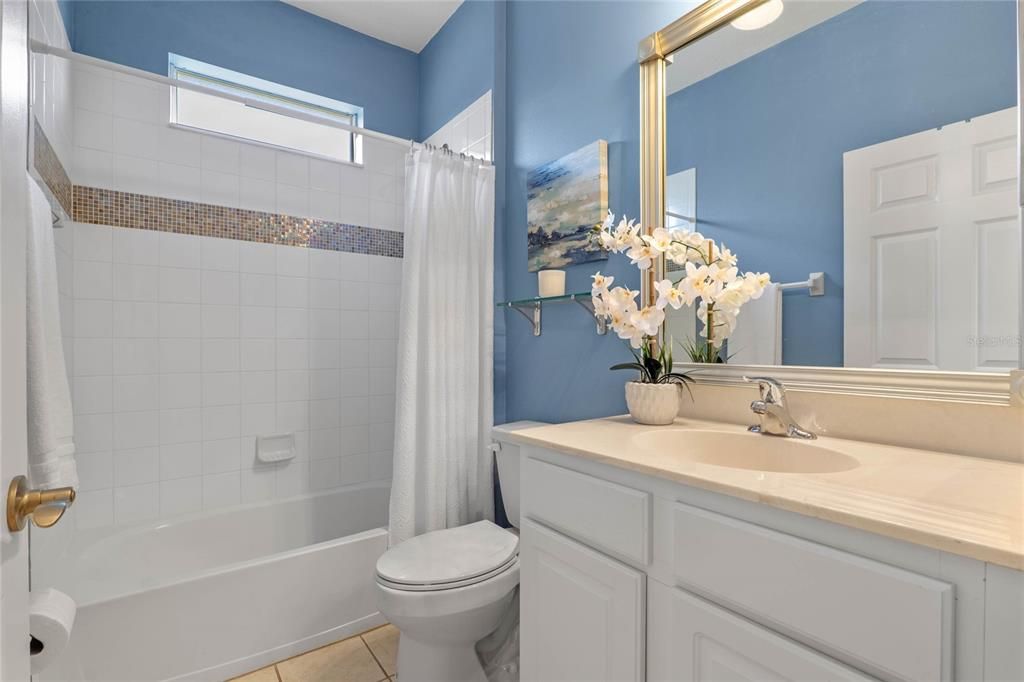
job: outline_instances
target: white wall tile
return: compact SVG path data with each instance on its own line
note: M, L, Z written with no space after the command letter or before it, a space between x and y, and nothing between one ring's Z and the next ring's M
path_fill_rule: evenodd
M181 268L159 267L158 272L158 298L159 302L178 303L199 303L201 299L201 271L193 268Z
M274 213L277 207L276 194L276 184L270 180L240 176L239 207L250 210Z
M160 515L165 518L196 512L202 510L202 503L203 483L202 478L182 478L160 481Z
M74 120L74 140L77 147L109 152L113 151L113 117L108 113L101 113L88 110L80 109L75 111Z
M157 373L160 365L159 339L114 339L113 344L113 375Z
M171 339L197 338L201 337L201 305L190 303L158 303L159 327L159 336L162 340Z
M111 452L95 452L93 453L76 453L76 462L79 479L79 493L113 487L113 465Z
M171 373L169 374L161 374L159 378L160 405L162 409L178 409L199 407L202 403L202 373Z
M159 380L156 374L141 375L121 375L113 378L113 401L114 411L119 413L141 411L150 411L159 409Z
M100 414L112 412L113 406L113 393L112 378L108 375L96 376L76 377L73 382L73 407L76 415L89 414Z
M201 166L204 171L214 171L238 176L240 172L240 144L234 141L208 135L201 135Z
M201 312L201 328L203 338L240 338L240 307L236 305L203 305Z
M309 205L308 213L312 217L332 221L339 221L340 217L340 196L332 192L317 190L310 190L308 195Z
M159 481L159 447L150 447L141 449L117 451L113 455L114 486L129 486Z
M240 251L240 270L244 273L267 274L275 274L277 270L277 251L281 248L270 244L251 242L243 242L239 245Z
M112 228L112 254L114 263L121 263L150 266L159 264L159 233L154 231L138 229L122 228Z
M159 165L156 160L124 155L115 153L113 157L114 185L120 191L154 195L160 195L160 182Z
M156 124L114 116L113 121L113 151L117 154L143 157L148 159L161 160L159 140L162 128Z
M188 268L200 268L200 241L196 238L185 235L166 232L160 232L160 247L159 262L161 266Z
M160 338L159 343L159 367L161 373L196 372L201 371L201 342L196 338ZM199 335L197 330L195 337ZM165 309L161 308L161 313Z
M334 193L338 193L341 174L341 165L320 159L310 159L309 164L309 188L317 190L321 190Z
M73 102L75 108L110 114L113 110L113 80L109 73L81 68L75 64L73 71Z
M196 133L168 126L161 126L157 135L158 139L159 159L167 163L171 164L196 168L200 168L202 159L201 148L202 136Z
M157 518L159 514L159 484L153 483L140 485L114 488L114 519L116 523L123 524L137 523Z
M152 123L167 123L169 108L169 90L165 87L129 77L115 77L113 84L113 111L119 116Z
M394 359L378 357L394 352L401 261L302 248L213 239L144 230L75 225L58 251L67 254L64 272L73 275L65 290L76 424L76 442L83 456L83 479L91 494L106 500L82 515L93 525L124 523L130 518L162 518L219 505L298 494L311 489L359 481L391 471L378 453L390 449L394 399ZM254 437L282 430L296 434L297 459L284 465L259 465L254 458ZM321 185L331 181L330 166L312 170Z
M197 442L160 445L160 475L162 480L179 479L197 476L202 474L202 442Z
M303 187L297 187L278 183L276 190L277 196L277 204L276 209L278 213L294 216L304 216L309 215L310 209L309 190Z
M279 151L277 154L276 177L278 184L282 184L307 188L309 184L309 158L302 155Z
M277 178L277 161L275 151L266 147L257 145L243 144L240 151L240 174L245 177L258 179L266 181L275 182Z
M113 153L75 146L71 168L71 176L73 181L79 185L104 188L111 188L113 184Z
M75 338L73 345L73 354L74 376L87 376L108 375L112 374L112 343L111 339Z
M240 299L239 294L239 274L235 272L228 272L205 270L202 273L201 296L202 302L206 304L219 304L224 305L229 304L238 305Z
M201 169L191 166L174 164L161 161L158 165L158 170L161 195L171 199L184 200L194 200L201 197L202 191Z
M203 168L201 172L201 202L230 207L239 207L239 195L240 180L239 175L210 170Z

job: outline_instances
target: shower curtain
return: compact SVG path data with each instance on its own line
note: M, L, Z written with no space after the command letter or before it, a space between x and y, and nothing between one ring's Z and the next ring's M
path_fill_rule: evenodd
M493 273L494 167L474 159L431 148L412 151L407 158L404 233L404 257L397 368L394 468L390 504L390 541L392 545L419 534L493 517L492 457L489 446L493 415Z

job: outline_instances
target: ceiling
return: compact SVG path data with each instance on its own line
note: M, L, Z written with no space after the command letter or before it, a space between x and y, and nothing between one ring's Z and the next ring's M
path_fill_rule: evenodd
M463 0L283 0L289 4L333 22L417 53L421 51L461 4Z
M827 20L860 4L861 0L784 0L784 11L778 19L764 28L752 31L742 31L728 25L674 53L672 63L667 70L666 85L668 94L676 92L775 45L803 31Z

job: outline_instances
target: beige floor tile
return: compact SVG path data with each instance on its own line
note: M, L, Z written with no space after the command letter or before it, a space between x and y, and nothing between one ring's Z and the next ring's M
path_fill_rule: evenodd
M278 677L273 665L233 679L231 682L278 682Z
M399 636L399 631L393 625L389 624L365 633L362 636L376 658L389 676L395 675L397 668L397 656Z
M387 678L362 640L357 636L310 652L277 664L278 669L282 682L379 682Z

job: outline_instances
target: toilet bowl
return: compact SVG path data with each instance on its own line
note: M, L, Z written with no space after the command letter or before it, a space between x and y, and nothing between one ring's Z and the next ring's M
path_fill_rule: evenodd
M514 529L505 529L485 520L458 527L429 532L401 543L385 552L377 562L378 610L399 630L398 675L402 682L486 682L486 676L476 653L475 644L496 630L509 609L519 582L518 535ZM499 477L506 514L513 527L519 523L519 448L505 439L507 431L537 425L533 422L522 422L495 428L494 435Z

